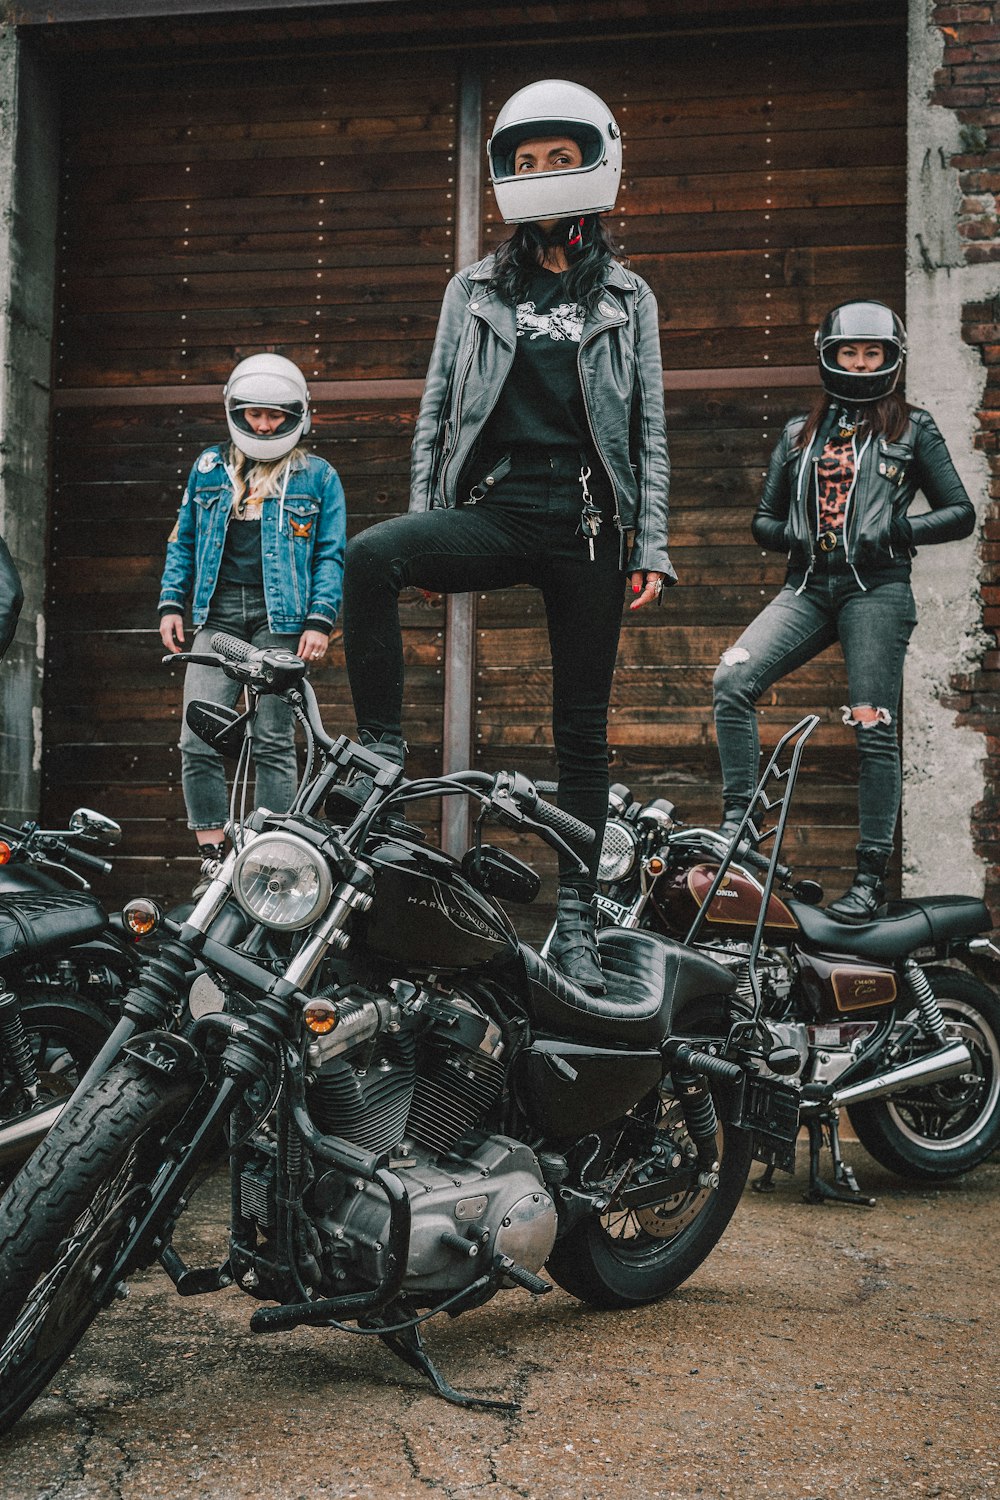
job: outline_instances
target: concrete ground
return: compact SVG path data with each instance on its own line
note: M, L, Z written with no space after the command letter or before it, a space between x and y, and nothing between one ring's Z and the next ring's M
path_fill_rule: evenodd
M663 1304L629 1313L593 1313L557 1289L538 1302L513 1292L455 1321L430 1324L428 1346L453 1385L521 1403L518 1414L458 1410L441 1402L376 1340L305 1329L264 1339L249 1333L250 1298L233 1290L182 1302L158 1269L135 1280L131 1296L100 1319L70 1363L0 1447L0 1492L5 1500L395 1500L434 1494L470 1500L612 1500L768 1497L772 1500L991 1500L1000 1493L996 1302L1000 1163L989 1163L964 1180L935 1190L904 1184L882 1172L855 1143L846 1153L878 1204L872 1211L803 1204L803 1165L768 1198L747 1192L724 1240L691 1280ZM217 1178L195 1201L186 1224L187 1247L207 1259L223 1251L224 1183Z

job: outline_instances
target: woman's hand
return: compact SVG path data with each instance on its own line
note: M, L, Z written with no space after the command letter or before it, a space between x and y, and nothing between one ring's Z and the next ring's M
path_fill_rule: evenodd
M171 613L162 615L159 624L159 631L162 643L169 653L178 654L182 650L185 640L182 614Z
M658 602L663 588L664 573L652 571L635 571L630 576L630 588L635 597L629 606L631 611L637 610L652 602Z
M307 629L302 632L295 654L307 662L318 663L325 657L329 643L328 636L320 631Z

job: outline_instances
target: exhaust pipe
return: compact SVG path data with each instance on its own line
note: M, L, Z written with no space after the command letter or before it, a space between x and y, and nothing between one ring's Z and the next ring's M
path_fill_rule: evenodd
M835 1090L829 1102L834 1107L854 1104L890 1095L914 1084L922 1085L944 1080L962 1073L972 1066L972 1056L965 1042L955 1042L924 1057L901 1065L867 1080Z
M25 1161L45 1137L65 1107L63 1103L51 1105L40 1111L21 1117L14 1122L0 1128L0 1167Z

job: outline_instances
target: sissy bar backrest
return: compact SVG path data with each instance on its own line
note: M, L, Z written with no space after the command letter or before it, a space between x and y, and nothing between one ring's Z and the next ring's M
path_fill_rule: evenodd
M693 944L701 931L716 893L726 878L733 862L740 863L737 852L748 848L758 854L765 841L773 840L763 884L759 913L749 953L749 977L754 999L753 1022L760 1015L761 993L756 967L790 807L805 743L819 723L818 715L809 715L790 728L778 741L757 786L752 799L720 863L715 877L685 938L685 944ZM763 827L763 817L777 809L777 820L768 828Z

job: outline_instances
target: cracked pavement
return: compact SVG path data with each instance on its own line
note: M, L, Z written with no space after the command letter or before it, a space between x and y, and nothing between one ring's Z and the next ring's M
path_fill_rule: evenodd
M425 1329L427 1348L448 1380L461 1390L519 1402L517 1414L449 1407L377 1340L306 1328L263 1338L248 1331L254 1301L235 1290L181 1300L158 1269L134 1279L129 1297L105 1313L49 1389L0 1445L2 1500L405 1500L436 1495L462 1500L746 1500L767 1495L769 1500L1000 1500L996 1298L1000 1161L940 1189L905 1184L885 1173L855 1144L846 1155L878 1202L874 1210L803 1204L804 1158L794 1180L780 1174L769 1198L748 1191L722 1243L691 1280L662 1304L626 1313L593 1313L558 1289L538 1301L513 1291L458 1319L434 1321ZM226 1180L216 1176L195 1200L178 1233L178 1246L191 1262L210 1263L224 1257Z

